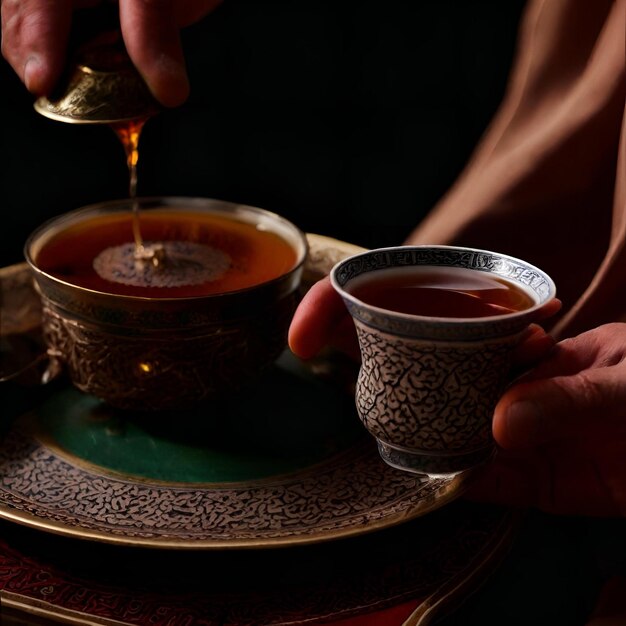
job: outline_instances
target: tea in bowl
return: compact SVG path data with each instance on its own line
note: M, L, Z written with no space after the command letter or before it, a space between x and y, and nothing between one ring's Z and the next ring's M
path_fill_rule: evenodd
M210 199L163 197L105 202L66 213L42 225L26 240L25 257L32 269L43 306L43 331L49 354L61 364L75 386L121 409L146 410L184 409L192 407L213 396L245 385L276 359L286 345L286 334L296 302L307 246L305 235L288 220L262 209ZM141 211L142 254L138 257L132 230L137 227L133 208Z
M356 387L356 403L359 416L368 431L376 438L381 457L390 465L405 470L436 476L445 476L469 469L488 460L494 451L491 427L493 411L509 380L512 355L528 325L542 317L542 311L555 296L556 288L550 277L539 269L519 259L486 250L447 246L401 246L373 250L352 256L336 264L331 272L331 283L343 299L355 323L362 360Z

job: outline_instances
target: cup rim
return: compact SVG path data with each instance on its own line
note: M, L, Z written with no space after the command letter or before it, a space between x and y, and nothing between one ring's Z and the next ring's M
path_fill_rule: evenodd
M556 297L556 286L552 278L543 270L520 258L486 249L452 245L434 244L424 244L420 245L405 245L374 248L346 257L334 265L329 274L332 287L347 303L369 310L383 316L391 317L405 322L432 323L442 326L476 326L491 323L504 322L526 318L532 318L552 300ZM532 306L522 310L504 314L478 317L452 317L430 316L404 313L376 306L363 301L351 294L339 283L338 274L342 267L355 260L376 253L380 253L413 250L447 250L488 254L509 261L523 265L529 270L537 272L548 285L548 293L544 300L537 302ZM441 267L441 265L432 265L432 267ZM480 272L478 268L470 268Z
M179 205L188 210L210 210L235 215L239 212L260 215L281 225L292 231L298 244L289 242L297 256L296 262L289 270L274 278L245 288L204 295L176 297L155 297L120 294L87 288L56 277L38 267L32 249L36 241L55 225L61 226L65 222L69 225L83 214L91 214L100 209L119 209L124 206L132 207L133 200L129 198L116 199L89 204L57 215L43 222L27 238L23 247L23 253L27 263L35 273L57 284L79 292L101 296L119 301L148 302L178 302L220 299L250 292L276 284L303 267L309 252L308 241L304 232L290 220L272 211L249 205L212 198L193 196L141 196L134 199L140 204L163 203L162 209Z

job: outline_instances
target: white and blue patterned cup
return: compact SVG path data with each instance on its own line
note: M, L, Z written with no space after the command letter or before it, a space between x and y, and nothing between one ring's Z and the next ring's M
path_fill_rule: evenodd
M511 356L528 325L541 317L542 310L555 296L556 290L552 279L542 271L519 259L490 251L448 246L401 246L373 250L352 256L336 264L331 272L331 283L343 299L355 323L362 359L356 390L356 403L359 416L367 430L376 438L381 457L390 465L405 470L437 476L446 476L482 464L490 458L495 448L491 432L493 410L510 379ZM358 277L381 270L408 266L462 267L488 273L512 282L530 295L533 303L529 308L506 314L474 318L429 317L396 312L365 303L350 293L350 283Z

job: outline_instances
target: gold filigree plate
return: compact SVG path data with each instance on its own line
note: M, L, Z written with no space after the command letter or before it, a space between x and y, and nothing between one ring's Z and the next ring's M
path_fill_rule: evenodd
M456 498L461 490L464 478L432 479L403 473L385 466L379 458L375 447L368 441L313 467L286 475L280 475L259 480L225 484L169 484L128 476L116 475L72 457L31 437L19 427L4 439L0 454L2 485L0 496L0 517L57 534L118 544L178 549L243 548L271 547L312 543L370 532L421 516Z
M29 428L29 417L25 416L15 422L0 444L0 517L56 534L121 545L176 549L215 549L271 547L315 543L372 532L425 515L456 499L463 491L468 476L463 474L436 479L395 470L382 462L372 439L365 437L309 466L256 479L214 483L171 483L135 475L121 474L77 457ZM356 247L309 234L310 255L305 272L305 288L326 273L339 257L354 253ZM333 376L332 365L316 362L313 373ZM296 402L286 408L293 413L295 423L301 409ZM276 398L268 398L266 409L270 414ZM25 279L29 279L28 268L24 265Z

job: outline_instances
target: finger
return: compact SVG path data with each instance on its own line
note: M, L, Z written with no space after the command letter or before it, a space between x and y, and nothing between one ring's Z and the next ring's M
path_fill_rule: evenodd
M174 9L174 0L153 0L149 2L138 2L134 0L120 0L120 22L124 41L130 57L149 87L156 99L166 106L172 107L182 104L189 95L189 86L181 42Z
M548 358L525 376L523 380L528 381L551 377L572 375L591 368L608 366L617 364L621 362L626 351L626 324L607 324L560 342L554 348Z
M537 321L545 320L559 312L562 307L562 303L558 298L553 298L542 307L538 313Z
M608 433L626 428L626 366L622 365L585 370L573 375L542 379L516 384L503 395L495 410L493 424L493 433L496 440L503 448L519 448L532 447L546 442L600 432Z
M331 285L328 276L313 285L305 295L294 315L289 331L289 345L292 351L300 357L305 359L313 357L323 348L331 343L338 327L343 322L343 329L349 328L348 321L351 325L351 319L341 298ZM354 327L351 332L354 336Z
M342 352L350 357L353 361L360 361L361 356L358 338L356 332L353 320L350 315L344 315L336 324L332 332L328 341L328 345L333 348Z
M525 332L520 343L516 348L513 357L513 365L516 370L522 370L527 368L544 358L552 351L555 345L555 340L545 332L545 330L536 324L532 324Z
M71 21L72 9L71 0L3 0L1 5L2 21L2 52L4 56L30 92L36 95L48 94L53 88L62 71L65 59Z

